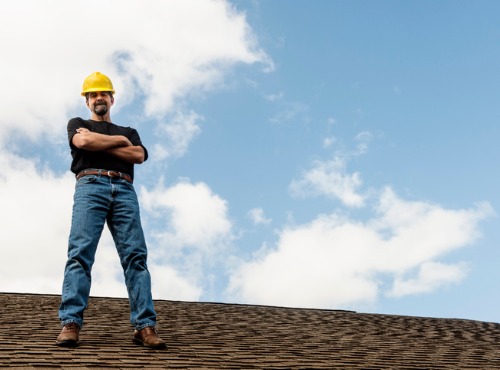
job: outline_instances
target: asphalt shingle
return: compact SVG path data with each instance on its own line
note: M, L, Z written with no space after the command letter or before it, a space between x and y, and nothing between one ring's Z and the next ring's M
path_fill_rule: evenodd
M348 311L323 310L229 304L155 300L155 306L158 314L160 335L170 347L166 350L152 350L132 344L133 329L130 324L128 300L121 298L91 297L85 318L85 325L80 336L81 344L77 349L55 347L55 339L61 329L56 315L61 296L11 293L0 293L0 367L84 369L101 367L120 368L204 368L208 369L225 368L282 368L379 369L500 369L500 324L460 319L448 319L359 313Z

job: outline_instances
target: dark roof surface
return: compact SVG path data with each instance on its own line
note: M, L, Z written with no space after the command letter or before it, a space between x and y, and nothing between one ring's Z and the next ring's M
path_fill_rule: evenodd
M412 369L500 369L500 324L458 319L445 319L358 313L345 311L305 309L229 304L183 302L159 300L155 301L159 333L169 346L168 350L152 350L132 344L133 329L129 322L128 299L91 297L85 318L86 322L80 336L81 345L74 349L55 347L55 340L60 330L57 314L60 296L8 293L0 293L0 368L16 367L35 368L97 368L101 367L122 368L231 368L235 369L250 368Z

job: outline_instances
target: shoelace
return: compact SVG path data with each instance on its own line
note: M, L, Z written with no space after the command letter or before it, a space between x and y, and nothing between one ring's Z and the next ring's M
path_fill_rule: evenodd
M79 328L78 324L77 324L73 322L70 323L65 325L65 328L68 330L79 330Z

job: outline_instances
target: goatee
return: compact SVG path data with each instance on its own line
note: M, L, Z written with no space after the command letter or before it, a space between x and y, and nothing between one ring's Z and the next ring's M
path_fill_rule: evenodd
M106 104L99 104L94 106L94 113L99 116L103 116L108 112L108 108Z

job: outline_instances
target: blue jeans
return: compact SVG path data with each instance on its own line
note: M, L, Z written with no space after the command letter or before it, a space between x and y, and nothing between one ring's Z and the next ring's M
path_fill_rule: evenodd
M156 325L156 317L151 292L151 281L149 272L147 268L147 248L141 224L139 206L136 193L132 184L123 179L89 175L81 178L76 182L71 228L68 247L68 258L65 269L61 304L59 308L59 318L63 325L74 322L83 328L83 313L87 306L91 284L91 271L97 246L106 221L115 243L123 270L130 303L130 321L137 330Z

